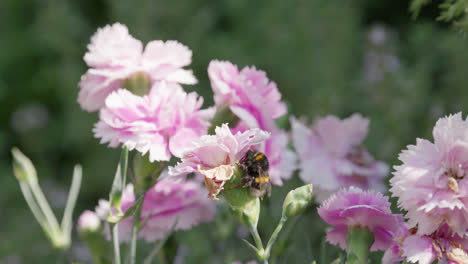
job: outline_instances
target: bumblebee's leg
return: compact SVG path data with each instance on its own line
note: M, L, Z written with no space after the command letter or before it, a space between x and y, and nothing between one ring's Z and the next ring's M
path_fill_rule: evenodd
M240 181L240 182L233 186L228 189L230 190L238 187L242 187L240 186L244 187L248 186L248 184L250 180L249 178L245 177Z
M268 197L272 196L271 195L272 187L272 185L269 181L267 189Z

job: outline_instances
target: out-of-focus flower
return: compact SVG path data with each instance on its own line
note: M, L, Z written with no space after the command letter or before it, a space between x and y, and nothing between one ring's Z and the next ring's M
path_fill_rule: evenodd
M150 41L143 50L143 44L129 34L126 26L118 23L98 29L91 39L91 43L88 46L88 52L85 54L84 59L90 69L83 75L79 84L80 88L78 101L83 109L87 111L95 111L100 109L104 104L106 98L111 92L121 88L122 81L134 74L143 72L151 78L152 82L163 80L185 84L195 84L197 81L190 70L182 69L191 63L192 51L185 46L175 41L168 41L164 42L159 40Z
M14 111L11 116L10 122L11 126L15 132L20 133L24 133L33 130L40 129L47 126L48 122L49 122L50 116L49 112L45 106L41 104L36 103L25 107L22 107Z
M397 260L405 260L410 263L429 264L433 263L435 260L446 261L442 263L455 264L463 264L468 263L468 256L467 252L468 246L468 239L459 236L452 231L448 225L444 225L433 233L429 235L417 235L417 228L411 228L408 233L408 234L400 238L395 239L397 243L392 249L392 254L388 251L384 254L383 264L389 264L398 263ZM393 261L385 261L385 256L389 256L393 254Z
M176 83L157 82L152 88L148 95L139 97L124 89L119 89L108 96L105 107L100 110L100 121L95 125L94 132L96 137L101 138L101 143L109 142L109 146L116 147L121 144L127 146L129 150L135 149L143 154L149 152L149 161L168 161L172 155L180 157L187 147L191 147L191 140L197 138L206 133L210 125L209 120L214 116L214 108L200 110L204 100L194 92L188 94Z
M417 139L416 145L409 145L407 149L402 151L399 157L403 164L395 167L394 176L391 180L391 192L398 200L399 207L407 211L410 227L418 226L418 235L430 235L446 223L457 235L463 236L467 233L468 225L468 179L465 175L468 168L468 122L462 119L462 114L458 113L438 120L433 130L434 143L423 139Z
M388 198L379 193L371 191L363 191L358 188L352 187L348 189L343 189L326 200L318 210L320 217L326 222L336 228L327 233L327 240L333 244L338 244L342 249L347 249L346 239L349 228L357 227L369 229L374 235L374 242L370 249L371 251L382 250L386 250L394 244L394 238L400 237L406 234L407 230L403 220L403 216L399 214L392 214Z
M400 256L400 247L396 244L386 250L383 256L382 260L382 264L400 264L402 260L403 262L403 258L404 257Z
M327 198L330 194L342 187L355 186L364 189L370 189L383 192L385 188L383 181L389 170L388 166L383 162L375 160L362 145L362 143L368 132L369 120L358 114L355 114L345 119L341 120L334 116L328 116L318 120L309 128L303 123L291 117L293 143L299 158L300 177L304 182L313 184L316 188L318 201L322 201Z
M286 113L286 106L281 100L281 95L278 90L275 83L268 79L265 72L258 70L254 67L246 67L239 71L236 65L226 61L219 61L215 60L210 62L208 70L212 88L214 92L214 98L217 105L229 104L231 111L237 115L241 119L248 123L249 127L262 127L264 124L256 124L262 120L275 119ZM263 118L262 115L268 115L269 118Z
M249 149L256 145L260 144L269 138L270 133L257 129L252 129L242 132L232 133L226 123L215 129L215 135L205 135L196 140L192 141L193 147L184 154L181 162L174 167L169 167L169 174L173 176L184 176L190 173L197 172L204 176L206 185L209 191L209 197L216 200L216 196L223 188L224 183L231 178L235 170L236 165Z
M259 128L271 133L271 138L255 148L258 150L265 153L269 160L270 164L270 170L269 174L272 183L278 185L282 185L282 179L289 179L296 168L296 160L295 153L288 148L288 134L276 126L275 120L288 112L285 104L281 99L281 95L277 88L276 84L268 79L265 72L258 70L254 67L246 67L239 71L237 66L227 61L221 61L213 60L208 67L208 72L210 79L216 105L221 106L228 105L231 111L240 119L239 123L235 125L234 131L245 131L251 128Z
M143 238L148 242L152 242L163 238L166 233L170 231L171 227L175 224L175 230L188 230L197 225L203 222L208 222L213 219L215 211L215 206L213 202L206 198L206 191L202 188L198 182L190 180L182 182L176 182L169 179L162 179L146 192L141 213L141 221L144 225L137 236ZM130 240L132 224L132 220L130 216L119 223L119 239L127 242ZM133 191L133 187L130 183L125 189L122 198L122 209L124 212L135 202L135 195ZM108 203L100 202L97 210L101 217L107 216L109 210Z
M99 217L95 212L88 210L87 210L82 213L78 219L77 227L78 231L91 231L93 232L99 230L101 226L101 221Z

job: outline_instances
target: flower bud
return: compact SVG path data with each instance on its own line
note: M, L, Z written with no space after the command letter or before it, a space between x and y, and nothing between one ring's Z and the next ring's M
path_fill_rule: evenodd
M112 251L108 242L104 236L103 230L103 226L100 219L96 213L92 211L86 210L80 216L78 220L77 226L78 234L82 241L84 241L90 252L93 259L93 263L112 263Z
M136 95L141 96L148 94L151 87L151 79L149 75L143 72L138 72L134 74L125 79L122 83L122 87L127 89Z
M30 159L23 154L18 148L14 148L12 149L13 161L13 170L16 177L19 181L24 181L28 183L37 183L37 173Z
M234 175L226 183L222 192L222 194L227 202L230 206L231 210L239 222L249 228L252 226L256 227L258 222L260 210L260 202L259 198L251 195L249 189L250 188L243 188L240 186L237 187L243 176L242 172L237 166Z
M85 210L80 216L78 220L77 226L77 230L80 232L100 232L101 228L101 221L97 214L94 212L89 210Z
M313 196L312 192L313 188L312 184L309 184L295 189L289 192L286 197L283 204L283 217L293 217L303 213L310 204L312 202Z

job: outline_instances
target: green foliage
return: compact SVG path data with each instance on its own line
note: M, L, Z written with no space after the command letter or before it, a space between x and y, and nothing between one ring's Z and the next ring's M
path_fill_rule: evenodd
M454 26L465 32L468 31L468 18L467 14L468 2L467 0L444 0L440 5L439 3L440 14L437 18L437 20L445 22L452 22ZM412 0L410 7L410 11L413 12L413 17L417 17L420 12L422 7L427 4L431 3L431 0Z

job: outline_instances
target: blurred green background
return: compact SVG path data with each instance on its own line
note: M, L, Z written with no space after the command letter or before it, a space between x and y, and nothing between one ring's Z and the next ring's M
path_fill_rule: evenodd
M305 116L310 120L330 113L344 118L354 112L360 112L371 119L371 128L366 144L375 156L395 165L398 152L417 137L431 138L431 129L437 119L446 114L467 110L466 73L468 66L467 39L444 24L433 22L438 13L436 4L426 7L416 21L412 20L405 0L271 0L267 1L229 0L138 0L134 1L112 0L1 0L0 9L0 209L3 216L0 221L0 263L70 263L70 259L87 261L85 246L76 239L71 252L60 253L53 250L29 211L11 171L10 147L17 146L32 159L38 169L41 184L57 212L63 210L74 163L81 163L84 168L83 183L75 218L85 209L93 209L99 198L106 198L120 152L100 144L91 131L98 114L82 112L76 101L78 91L77 84L86 67L82 59L91 35L100 27L118 21L127 25L133 36L146 42L153 39L175 39L189 46L193 52L193 62L191 66L200 82L186 90L195 90L205 97L205 107L213 103L206 69L211 59L226 59L241 66L254 65L266 71L277 84L294 115ZM238 238L247 236L246 231L238 226L221 209L216 224L197 227L190 233L179 233L171 238L159 260L172 263L175 254L185 256L185 263L226 263L251 260L255 257ZM278 250L285 250L275 263L309 263L315 259L328 263L320 255L325 225L317 219L315 208L311 208L308 213L297 220L295 229L287 232ZM288 189L301 184L296 177L281 188L274 188L272 197L264 201L265 206L260 223L260 233L266 240L279 218L281 202Z

